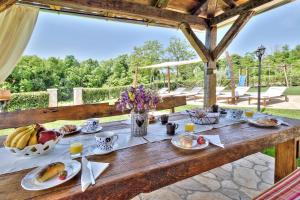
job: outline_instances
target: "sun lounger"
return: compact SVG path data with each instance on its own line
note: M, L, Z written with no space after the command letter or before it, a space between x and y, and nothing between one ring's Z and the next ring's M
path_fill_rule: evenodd
M284 95L284 93L287 89L287 87L271 87L265 92L261 93L261 101L263 101L263 105L265 106L267 105L267 101L270 101L272 99L277 99L283 97L285 97L285 101L288 101L288 99L286 95ZM251 100L257 100L258 98L257 94L252 94L248 99L248 104L252 103L251 102Z
M216 87L216 95L218 95L222 94L222 91L226 88L224 87ZM204 97L204 93L202 94L195 95L195 98L198 99L203 99Z
M161 97L173 96L182 94L186 89L187 88L181 87L178 88L173 91L172 91L169 93L160 94Z
M217 96L217 100L227 100L228 105L229 104L231 99L234 98L236 99L234 100L238 100L241 97L245 96L248 91L250 88L251 87L243 86L240 86L236 87L235 91L235 95L233 98L231 92L225 92L220 95Z
M190 91L186 91L185 93L185 90L182 94L176 95L174 96L185 96L186 98L193 97L196 95L201 93L203 89L202 87L193 87Z
M161 94L164 94L168 92L168 88L165 87L160 89L159 88L158 92L159 96Z

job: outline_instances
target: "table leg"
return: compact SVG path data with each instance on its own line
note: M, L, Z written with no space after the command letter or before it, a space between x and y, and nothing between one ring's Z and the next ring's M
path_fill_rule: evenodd
M296 140L294 139L290 140L286 141L288 142L281 143L276 145L275 150L275 183L277 182L288 175L295 170L297 166L296 155Z

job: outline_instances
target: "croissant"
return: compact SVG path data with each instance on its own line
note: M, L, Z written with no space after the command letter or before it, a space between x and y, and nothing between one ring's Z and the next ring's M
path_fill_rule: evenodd
M40 182L44 182L56 176L60 173L64 171L65 170L65 166L64 163L60 162L58 162L50 164L41 170L37 175L36 180Z

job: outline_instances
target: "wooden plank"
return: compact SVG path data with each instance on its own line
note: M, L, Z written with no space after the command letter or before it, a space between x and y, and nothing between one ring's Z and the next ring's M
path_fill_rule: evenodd
M107 103L102 103L100 104L90 104L71 106L67 106L51 108L39 109L25 110L21 111L9 112L0 113L0 129L9 128L13 128L31 124L36 123L44 123L51 122L59 120L83 120L88 118L101 117L106 117L120 115L129 113L129 111L121 112L116 110L116 105L110 105ZM159 110L171 109L179 106L186 105L186 101L185 97L166 97L157 105L156 109Z
M183 33L191 45L192 46L203 61L203 62L207 62L211 57L209 53L209 52L205 46L198 38L191 28L189 24L185 23L182 23L180 26L180 28Z
M81 192L80 175L62 185L43 191L26 191L20 187L20 180L32 169L9 174L0 175L0 199L49 199L53 200L60 199L100 199L129 200L138 194L144 192L149 192L192 176L196 175L214 168L260 151L265 148L300 136L300 121L283 119L292 125L289 127L283 126L278 129L263 129L252 127L247 124L237 124L207 131L206 133L210 135L220 135L222 141L225 145L225 148L221 148L211 145L206 149L191 153L184 151L172 146L169 140L144 144L125 149L119 150L111 154L99 156L91 156L87 159L94 161L111 163L109 167L96 182L95 186L90 186L86 192ZM178 120L171 115L169 119L173 121ZM291 130L298 130L298 132L291 132Z
M222 14L218 15L211 19L210 20L209 24L214 25L216 25L231 18L241 14L241 13L253 10L264 5L269 3L276 2L276 0L251 0L241 5L227 11Z
M232 41L242 29L245 25L250 19L253 15L254 13L253 11L249 11L239 16L239 17L230 28L222 39L217 46L213 51L212 55L214 60L217 60L221 54L222 54Z
M16 3L16 0L0 0L0 12L1 12L7 9Z
M276 145L275 154L275 182L277 182L291 173L297 168L296 151L297 146L296 145L296 139L294 138L292 139L287 141Z
M231 87L231 103L234 104L235 104L236 95L235 94L235 79L233 66L231 58L228 52L226 52L226 56L227 64L229 65L230 73L231 81L230 79Z
M216 9L217 7L218 0L207 0L207 18L211 18L215 16Z
M199 17L191 15L181 13L169 10L157 8L149 5L144 5L136 3L129 2L123 1L103 0L99 1L85 0L78 1L68 0L21 0L17 3L34 4L34 2L36 6L49 6L49 5L62 7L60 9L66 8L82 12L84 11L88 13L110 13L110 15L116 15L127 16L130 18L136 18L143 19L147 18L149 22L154 21L153 23L170 23L176 26L183 22L188 23L200 29L206 28L206 21Z
M196 15L197 16L203 12L205 8L204 8L206 3L208 2L205 0L201 0L197 3L199 4L194 8L193 9L191 12L192 15Z
M154 1L153 1L152 5L159 8L166 8L169 2L169 0L156 0Z
M237 5L235 1L233 0L222 0L225 4L232 8L235 8Z

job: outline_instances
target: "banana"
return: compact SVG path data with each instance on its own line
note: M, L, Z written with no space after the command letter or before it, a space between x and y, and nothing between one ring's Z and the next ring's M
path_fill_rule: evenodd
M35 129L31 126L30 128L25 131L24 131L20 133L16 136L14 137L10 145L10 147L16 147L17 145L17 144L22 137L28 133L32 134L30 133Z
M32 133L30 138L28 142L28 146L34 145L38 144L37 136L37 132L35 129Z
M29 140L31 136L35 130L33 128L32 130L25 133L19 140L16 145L17 148L22 150L23 149L26 147Z
M5 141L5 146L10 147L13 139L19 134L20 134L25 131L29 129L31 126L24 126L26 127L22 127L15 129L15 130L14 132L8 135Z

